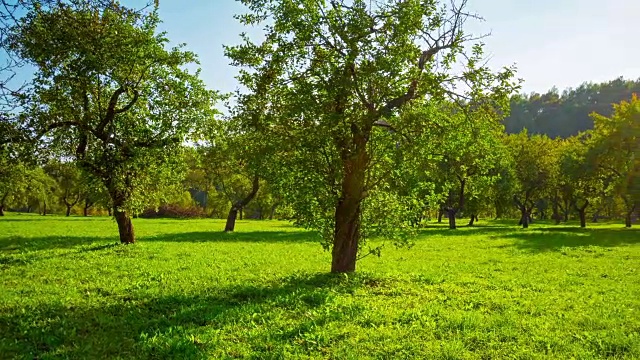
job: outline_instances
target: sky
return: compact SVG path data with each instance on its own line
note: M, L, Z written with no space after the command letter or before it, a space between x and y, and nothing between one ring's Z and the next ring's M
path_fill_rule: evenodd
M522 92L545 92L555 86L561 91L570 87L576 87L585 82L604 82L622 76L628 79L640 79L640 48L637 44L638 27L640 12L640 0L468 0L468 9L482 16L486 21L470 23L467 29L475 34L492 33L488 38L483 39L490 66L495 69L516 64L518 77L524 80ZM259 33L259 29L248 29L237 22L232 15L245 12L243 5L233 0L160 0L160 15L164 22L161 28L166 31L172 44L186 43L188 49L198 54L200 59L203 79L210 88L227 92L236 90L235 70L224 56L223 45L239 44L239 34L244 31L254 34Z

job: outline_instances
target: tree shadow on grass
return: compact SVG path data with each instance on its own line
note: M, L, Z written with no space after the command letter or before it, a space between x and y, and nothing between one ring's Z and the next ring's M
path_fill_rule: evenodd
M97 246L106 247L113 246L116 242L117 238L110 236L99 237L93 236L89 237L83 236L52 236L32 237L12 236L5 238L0 238L0 254L36 251L58 249L70 249L78 247L83 247L87 246L86 250L90 250ZM109 243L105 244L94 245L96 242Z
M40 304L26 308L16 305L2 309L0 313L0 353L9 358L33 358L52 357L77 358L205 358L205 353L217 350L215 334L223 333L226 340L257 351L267 351L262 348L268 340L296 347L296 338L326 322L343 320L344 311L315 311L312 316L310 310L326 306L336 294L352 293L358 288L376 282L364 274L349 278L330 274L299 274L261 285L243 285L203 289L203 293L184 295L179 293L150 299L145 293L114 294L104 289L91 289L91 307L71 304ZM279 323L276 316L283 313L287 320ZM351 308L349 313L362 310ZM235 356L231 352L225 356Z
M569 227L560 226L562 227L550 227L537 229L533 228L519 232L511 232L507 234L495 235L491 238L511 239L515 240L514 246L520 249L534 252L557 251L563 248L568 247L572 248L589 246L604 247L613 247L640 244L640 229L610 229Z
M465 225L453 230L448 228L448 226L441 226L439 225L435 226L431 225L420 229L419 233L427 237L432 236L455 237L465 237L486 235L513 232L515 228L512 226L496 225L490 224L492 225L475 225L470 227Z
M101 240L106 241L108 238L89 238L59 237L35 238L18 238L14 237L7 239L0 239L0 271L7 268L21 266L25 266L40 261L53 258L69 257L79 253L100 251L119 247L121 244L111 241L107 243L95 243ZM61 249L72 250L62 253L54 253L44 252L41 250L51 250L53 249Z
M237 242L260 243L278 243L291 242L296 243L313 242L317 242L321 239L318 233L302 230L297 231L261 231L225 233L220 231L165 234L149 237L142 238L141 241L178 242Z
M113 218L106 216L86 216L88 217L72 215L68 217L60 215L51 215L43 216L35 214L20 216L22 215L15 215L8 217L0 217L0 223L23 222L31 222L35 223L43 221L50 221L55 220L56 222L61 221L103 221L111 220Z
M316 242L321 239L317 233L306 231L267 231L245 232L225 233L221 231L205 232L171 233L152 236L144 236L138 237L139 243L152 242L237 242L260 243L278 243L291 242L295 243ZM12 236L5 238L0 238L0 254L5 254L56 249L71 249L79 247L78 251L94 251L114 247L119 242L116 236L89 237L77 236L56 236L30 237Z
M109 245L113 245L116 239L112 237L104 237L62 236L52 236L32 237L12 236L5 238L0 238L0 254L7 254L36 251L58 249L69 249L91 245L92 248L96 242L109 242ZM103 244L99 246L105 246L108 244Z

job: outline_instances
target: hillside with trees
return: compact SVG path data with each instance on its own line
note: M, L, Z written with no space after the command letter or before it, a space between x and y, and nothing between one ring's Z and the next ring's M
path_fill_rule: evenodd
M530 134L544 134L552 138L559 137L567 138L594 127L594 122L590 115L594 112L609 117L612 113L612 105L631 98L633 93L640 93L640 80L626 80L622 77L605 83L585 83L576 88L569 88L560 93L556 87L543 94L534 93L528 94L520 94L512 97L509 116L503 120L507 133L517 133L526 128Z

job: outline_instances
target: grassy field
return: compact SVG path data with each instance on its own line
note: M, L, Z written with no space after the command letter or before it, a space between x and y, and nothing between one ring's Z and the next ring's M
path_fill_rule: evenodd
M534 358L640 358L640 231L623 229L620 224L598 225L582 230L573 226L535 224L527 230L496 222L451 232L435 224L422 232L411 249L384 248L381 258L369 257L360 261L357 275L332 276L327 273L331 256L322 250L315 235L278 221L263 222L239 221L236 234L224 234L222 220L135 220L139 242L131 246L116 246L117 228L109 218L73 218L11 215L0 220L0 358L124 358L328 358L332 359L395 358L476 359L505 358L521 359Z

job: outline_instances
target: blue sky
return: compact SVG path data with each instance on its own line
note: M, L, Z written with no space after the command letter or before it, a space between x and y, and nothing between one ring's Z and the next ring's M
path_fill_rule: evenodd
M468 29L476 33L492 32L492 36L484 40L491 67L498 68L515 63L518 69L517 77L525 79L523 92L543 92L556 85L561 91L568 87L575 87L586 81L602 82L621 76L633 79L640 78L640 47L637 39L640 21L640 0L469 0L469 9L486 18L485 23L471 23ZM234 0L160 0L160 13L164 23L162 27L173 43L187 43L187 47L198 54L200 58L203 78L209 87L227 92L236 89L235 71L223 54L223 44L233 45L239 42L239 33L248 30L234 20L232 15L244 12L244 7Z

